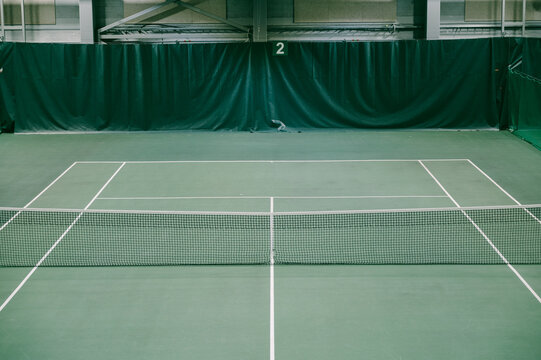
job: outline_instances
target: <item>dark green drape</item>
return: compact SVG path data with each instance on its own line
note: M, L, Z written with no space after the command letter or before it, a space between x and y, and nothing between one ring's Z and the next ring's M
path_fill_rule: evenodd
M531 129L541 130L541 80L532 77L520 71L509 71L508 95L510 126L513 130L533 130Z
M14 115L13 111L15 107L14 102L13 94L10 88L10 83L13 87L13 81L8 77L7 72L4 72L4 67L8 66L14 47L12 43L0 43L0 68L2 71L0 74L0 132L12 132L14 124Z
M523 49L523 56L522 71L526 73L539 79L541 79L541 39L537 38L524 38Z
M308 129L333 128L486 128L506 127L506 120L501 111L506 65L524 48L535 53L541 43L532 39L527 46L519 41L498 38L470 40L312 43L290 43L288 57L273 57L270 44L88 45L42 44L0 44L0 63L5 68L0 80L0 120L5 128L14 123L16 132L68 130L73 131L112 130L269 130L277 127L271 120L280 120L290 128Z
M322 127L347 128L484 128L497 126L497 108L495 90L499 74L494 71L493 44L491 40L471 41L410 41L355 43L315 43L290 46L288 59L268 58L267 95L270 115L292 125L307 128Z

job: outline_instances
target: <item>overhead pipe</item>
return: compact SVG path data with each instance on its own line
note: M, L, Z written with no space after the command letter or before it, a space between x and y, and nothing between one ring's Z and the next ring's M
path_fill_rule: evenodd
M501 10L501 33L503 37L505 34L505 4L506 4L505 0L502 0Z
M23 42L26 42L26 34L25 17L24 0L21 0L21 25L23 38Z
M523 0L522 3L522 36L526 35L525 34L526 22L526 0Z
M4 9L4 5L3 0L0 0L0 41L4 41L5 39L5 28Z

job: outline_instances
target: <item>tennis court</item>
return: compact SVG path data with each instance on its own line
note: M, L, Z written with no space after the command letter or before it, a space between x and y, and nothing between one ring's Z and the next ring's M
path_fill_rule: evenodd
M12 359L34 358L121 359L175 358L326 359L421 359L492 358L536 359L540 357L541 226L540 151L506 132L482 131L468 132L337 132L291 134L261 133L176 133L55 135L2 135L2 168L11 169L1 180L12 191L2 193L0 293L0 357ZM185 239L172 245L171 239Z
M259 160L206 161L76 162L63 172L62 176L28 206L34 208L61 208L83 209L93 200L89 207L96 209L131 210L216 211L258 212L270 211L271 199L278 212L390 208L397 209L416 207L426 208L452 207L454 198L464 206L519 205L469 159L374 160ZM93 198L107 181L107 186Z

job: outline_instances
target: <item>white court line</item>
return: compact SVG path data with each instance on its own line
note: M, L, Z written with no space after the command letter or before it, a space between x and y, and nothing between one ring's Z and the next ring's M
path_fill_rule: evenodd
M77 164L98 164L102 163L117 164L123 163L130 164L159 164L182 163L339 163L362 162L407 162L430 161L468 161L468 159L338 159L334 160L182 160L160 161L78 161Z
M101 197L96 200L178 200L201 199L268 199L272 196L244 196L185 196L151 197ZM391 195L387 196L383 195L370 195L364 196L359 196L273 196L274 199L355 199L388 198L447 198L447 196L441 195Z
M35 197L25 206L23 207L26 208L32 204L35 201L44 193L50 188L62 177L73 167L78 163L75 162L72 164L62 173L51 183L44 189Z
M468 162L483 175L490 181L500 190L514 202L518 205L522 205L521 203L512 196L509 193L487 174L482 170L475 164L470 160L468 158ZM532 213L527 209L523 210L528 213L531 217L541 224L541 220L538 218Z
M505 257L493 243L490 239L484 232L471 218L461 207L458 203L449 193L432 173L425 165L422 161L419 161L420 164L433 179L455 205L460 209L463 214L474 226L477 230L489 244L504 262L509 268L519 279L523 284L531 293L535 297L540 304L541 302L541 298L521 275L509 262Z
M76 165L76 162L74 162L46 187L36 196L22 208L27 208L34 202L44 193L50 188L61 178L74 166ZM15 219L22 212L20 211L19 211L13 215L7 222L0 227L0 232Z
M518 201L505 190L489 176L482 170L470 160L468 158L468 162L477 170L483 175L490 181L500 190L514 202L518 205L522 205Z
M38 262L15 289L8 297L0 306L0 313L12 299L19 291L38 268L54 249L61 241L78 221L80 219L84 212L80 212L76 218L64 232ZM87 205L83 210L87 210L103 191L118 173L122 168L126 164L122 164L109 179Z
M270 360L275 360L275 344L274 309L274 198L270 196Z

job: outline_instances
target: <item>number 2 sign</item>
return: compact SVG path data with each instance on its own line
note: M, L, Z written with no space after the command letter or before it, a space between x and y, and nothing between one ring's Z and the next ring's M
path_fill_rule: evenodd
M287 56L288 54L288 43L285 41L274 41L273 43L272 41L273 56Z

